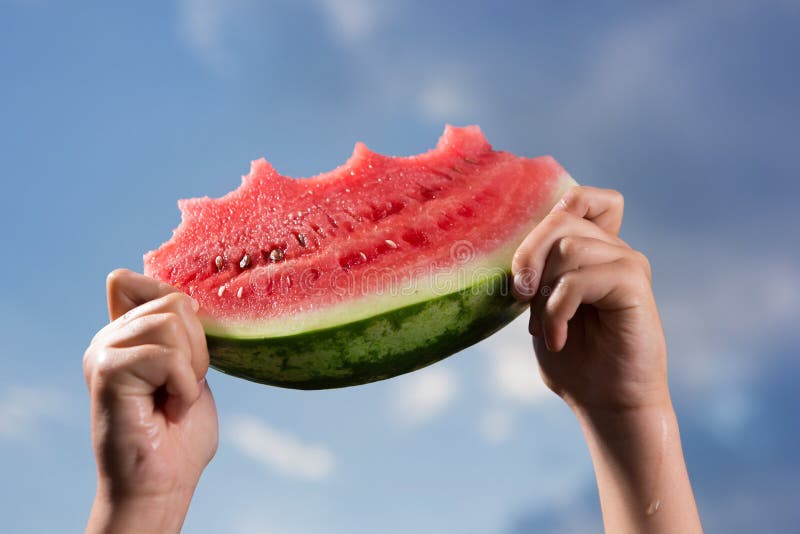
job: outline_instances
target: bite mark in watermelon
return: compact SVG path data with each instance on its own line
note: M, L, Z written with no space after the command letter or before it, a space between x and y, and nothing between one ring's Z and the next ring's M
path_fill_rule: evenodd
M239 188L218 199L200 198L179 201L183 219L170 240L144 256L145 273L174 286L198 300L213 367L227 373L266 384L305 389L340 387L376 381L424 367L485 338L515 318L526 306L510 296L510 260L517 246L574 181L553 158L543 157L531 159L492 149L478 127L447 127L434 150L410 158L378 155L359 142L348 162L334 170L305 180L281 176L265 159L255 160Z

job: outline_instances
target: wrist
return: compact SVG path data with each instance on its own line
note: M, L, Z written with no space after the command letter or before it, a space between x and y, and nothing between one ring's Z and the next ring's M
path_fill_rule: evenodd
M654 446L663 440L665 433L672 434L677 432L677 421L671 400L668 396L656 402L638 407L618 408L601 407L597 406L572 408L583 431L590 443L605 444L616 447L640 447L646 444Z
M87 533L135 533L144 532L179 533L186 515L194 489L185 489L179 488L170 492L155 495L118 495L106 488L102 484L98 484L98 489L93 504L86 531Z
M633 392L633 388L618 387L616 395L585 395L581 398L567 394L563 395L564 400L580 421L589 418L603 418L612 417L616 419L633 419L647 413L669 412L673 411L670 393L665 383L649 387L637 386Z
M582 425L597 422L611 422L620 424L637 422L639 420L652 417L659 414L675 414L669 391L653 396L646 401L633 404L588 404L568 403L569 407L575 414Z

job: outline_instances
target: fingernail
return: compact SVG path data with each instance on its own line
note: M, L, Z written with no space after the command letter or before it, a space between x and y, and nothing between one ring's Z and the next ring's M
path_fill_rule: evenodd
M194 311L195 312L199 311L200 306L198 301L195 299L191 297L189 297L190 299L192 308Z
M521 297L530 299L533 295L529 282L527 278L523 272L519 272L514 275L513 282L515 292Z

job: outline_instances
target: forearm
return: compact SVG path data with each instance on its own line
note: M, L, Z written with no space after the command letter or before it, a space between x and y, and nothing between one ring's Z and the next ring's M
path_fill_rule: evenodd
M683 456L677 420L670 401L666 400L660 404L643 409L618 412L607 410L575 410L586 437L595 470L606 532L615 533L674 533L698 533L702 530Z

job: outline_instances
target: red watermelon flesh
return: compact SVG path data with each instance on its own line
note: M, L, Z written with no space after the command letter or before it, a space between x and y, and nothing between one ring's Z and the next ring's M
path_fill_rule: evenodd
M263 159L255 161L239 188L218 199L202 198L179 201L183 219L170 240L144 257L145 273L175 286L199 301L213 367L232 374L263 383L307 389L347 386L378 380L423 367L479 341L509 322L526 308L509 295L508 284L511 256L524 237L575 182L552 157L528 159L492 149L477 126L458 128L448 126L435 149L413 157L389 157L372 152L359 142L348 162L333 171L303 180L280 175Z
M287 316L312 314L373 295L387 295L414 284L414 279L490 256L532 228L529 222L550 208L564 187L572 184L563 168L551 157L528 159L493 150L477 126L463 128L447 127L435 150L412 157L386 157L370 151L364 144L358 143L351 158L337 169L308 179L294 179L280 175L264 158L253 162L240 187L220 199L198 198L178 202L184 218L170 241L145 256L145 273L174 285L199 301L204 315L219 330L278 320L285 324L273 327L276 332L289 333L306 329L305 321L286 325ZM395 299L400 306L415 299Z

